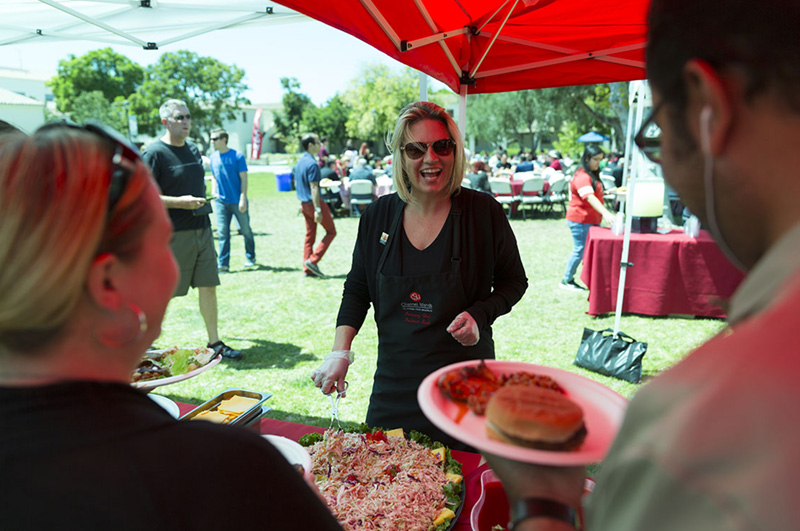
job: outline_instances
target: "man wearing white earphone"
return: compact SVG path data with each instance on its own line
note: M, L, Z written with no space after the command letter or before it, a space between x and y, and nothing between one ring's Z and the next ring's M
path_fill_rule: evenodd
M651 160L661 163L665 178L692 212L708 226L722 249L748 275L730 302L729 328L687 356L685 360L641 389L630 403L623 425L600 471L585 512L588 531L667 530L787 530L800 528L800 505L796 497L800 468L800 184L800 1L778 0L757 3L747 0L652 0L646 66L656 106L642 129L651 132L653 122L662 130L659 138L637 136L637 144ZM527 465L487 455L490 464L503 481L510 498L512 530L571 530L570 516L582 504L583 467L561 468Z

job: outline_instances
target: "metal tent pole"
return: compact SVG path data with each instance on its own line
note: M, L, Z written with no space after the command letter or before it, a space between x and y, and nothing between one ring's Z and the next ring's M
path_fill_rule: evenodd
M644 93L645 87L643 82L635 81L630 84L629 95L629 115L625 157L626 169L630 167L630 178L627 182L628 187L627 192L628 198L625 202L625 220L622 255L620 261L620 271L616 306L615 311L614 336L618 335L623 305L627 268L635 265L628 262L630 242L630 235L632 224L632 206L638 174L640 155L633 156L633 147L632 143L633 131L638 129L643 120L643 112L645 100ZM634 111L636 116L634 121ZM627 170L624 175L628 174Z
M458 121L458 125L461 136L465 142L466 116L466 107L467 93L468 87L466 84L462 84L460 88L459 98Z

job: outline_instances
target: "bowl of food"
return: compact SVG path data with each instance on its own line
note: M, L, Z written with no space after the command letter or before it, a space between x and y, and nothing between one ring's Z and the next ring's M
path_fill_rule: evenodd
M214 350L206 347L196 348L180 348L176 346L165 350L147 350L131 377L131 384L137 388L147 390L189 379L211 368L220 362L221 356L215 354Z
M267 434L261 436L272 444L290 464L294 467L306 478L310 478L311 464L311 458L308 452L299 444L292 440L282 436Z

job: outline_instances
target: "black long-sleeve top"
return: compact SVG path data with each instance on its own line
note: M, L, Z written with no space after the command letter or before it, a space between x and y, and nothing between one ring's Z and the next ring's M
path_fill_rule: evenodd
M473 317L481 331L489 326L500 316L509 312L514 304L521 299L527 287L527 280L513 232L499 203L490 195L467 189L463 189L451 197L451 209L461 208L461 274L468 306L465 310ZM344 292L337 319L337 326L348 325L360 330L371 303L376 300L378 262L384 249L381 239L383 233L389 234L392 223L399 209L404 208L405 204L396 193L380 198L366 209L360 220L351 269L344 284ZM384 274L392 274L400 265L386 262ZM444 266L449 267L449 254ZM393 239L400 235L388 235Z

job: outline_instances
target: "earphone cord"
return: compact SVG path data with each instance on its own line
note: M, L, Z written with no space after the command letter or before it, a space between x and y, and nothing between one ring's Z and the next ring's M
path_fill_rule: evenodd
M701 139L702 149L704 156L704 175L703 177L706 215L712 235L717 242L721 250L735 266L742 271L747 271L744 265L735 255L727 243L719 227L715 209L713 178L713 157L710 147L710 138L709 123L711 116L711 110L709 106L703 109L701 116Z

